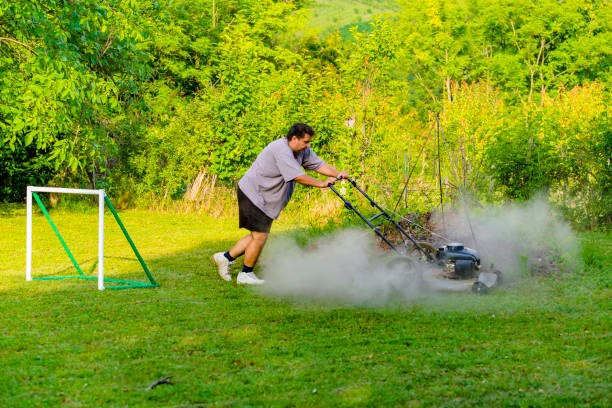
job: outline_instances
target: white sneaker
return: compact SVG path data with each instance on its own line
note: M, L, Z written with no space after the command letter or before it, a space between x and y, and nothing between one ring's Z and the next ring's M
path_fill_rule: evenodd
M213 260L217 266L219 275L223 280L227 281L231 281L230 266L234 262L231 262L225 257L223 252L213 254Z
M237 277L237 283L239 284L260 285L265 283L265 280L260 279L252 272L247 273L245 272L240 272Z

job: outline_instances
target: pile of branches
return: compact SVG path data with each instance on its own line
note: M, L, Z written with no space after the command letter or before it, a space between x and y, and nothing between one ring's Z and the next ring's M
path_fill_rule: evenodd
M433 212L419 213L421 212L411 212L403 215L397 220L398 224L418 242L425 242L436 243L437 237L431 233L435 228ZM395 245L402 245L406 239L391 222L385 220L385 223L380 226L380 231Z

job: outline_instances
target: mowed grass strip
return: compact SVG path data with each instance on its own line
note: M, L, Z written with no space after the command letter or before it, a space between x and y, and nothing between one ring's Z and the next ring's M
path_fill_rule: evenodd
M161 288L97 291L95 281L71 280L25 282L25 209L15 206L0 214L0 364L4 375L0 385L0 406L269 406L571 406L576 405L611 406L610 259L592 252L597 241L609 249L612 238L609 234L584 236L592 259L582 271L557 278L533 278L487 296L460 295L437 296L414 303L377 308L354 307L297 300L265 298L252 288L220 281L209 257L215 252L224 250L243 234L233 219L127 211L120 215ZM77 260L95 258L97 248L97 214L52 211L53 217ZM70 262L44 218L39 213L34 220L34 276L53 275L64 269L71 273ZM106 266L109 276L146 281L146 277L109 213L106 219ZM286 239L300 228L286 220L274 225L272 239ZM146 390L151 383L172 375L171 383Z

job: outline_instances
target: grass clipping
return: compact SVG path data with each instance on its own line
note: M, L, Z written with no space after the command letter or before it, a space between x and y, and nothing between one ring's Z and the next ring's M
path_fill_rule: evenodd
M378 245L371 230L347 229L317 238L306 247L301 247L295 240L284 237L273 238L261 261L263 277L267 280L261 291L267 295L283 297L305 298L359 305L380 305L388 303L415 301L429 294L418 277L427 270L436 266L419 264L416 270L407 272L405 267L389 266L394 253L383 251ZM493 264L495 268L502 271L506 283L526 278L543 270L548 274L564 269L571 270L578 267L578 242L570 227L542 200L534 200L521 205L494 207L471 211L471 221L476 241L475 245L464 213L447 214L439 232L480 252L483 266Z

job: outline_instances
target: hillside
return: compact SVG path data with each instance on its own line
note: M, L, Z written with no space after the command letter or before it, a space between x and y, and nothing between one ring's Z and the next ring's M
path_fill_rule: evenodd
M312 8L311 19L311 26L321 29L321 35L324 36L337 29L338 29L344 39L348 37L350 27L357 25L360 31L364 31L368 29L370 22L374 16L389 15L397 12L399 8L396 0L317 0Z

